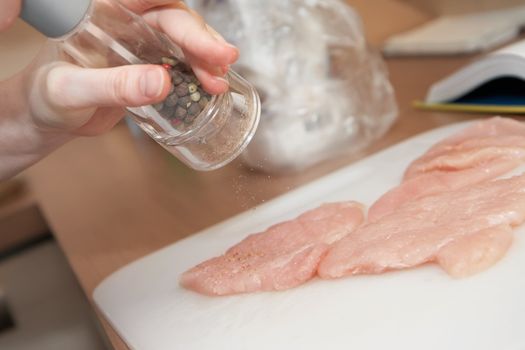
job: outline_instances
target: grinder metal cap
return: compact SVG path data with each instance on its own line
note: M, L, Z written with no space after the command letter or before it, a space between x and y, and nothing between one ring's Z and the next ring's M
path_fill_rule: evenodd
M57 38L69 33L82 21L89 9L92 0L23 0L21 13L20 17L29 24L46 36L52 38Z

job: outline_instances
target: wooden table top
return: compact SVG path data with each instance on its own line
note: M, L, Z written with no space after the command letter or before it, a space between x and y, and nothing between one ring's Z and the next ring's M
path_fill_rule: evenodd
M66 145L27 172L33 190L51 228L64 251L86 295L91 299L94 288L106 277L116 270L141 257L202 229L248 209L354 161L423 131L454 122L481 117L476 115L433 113L416 110L411 107L412 99L423 98L430 84L468 62L472 57L460 58L388 59L387 63L396 93L400 111L398 120L385 137L361 154L340 157L295 175L273 176L251 171L237 162L217 171L206 173L193 171L185 167L148 137L140 134L134 136L124 123L102 137L77 139ZM114 347L119 350L128 348L104 320L105 329Z

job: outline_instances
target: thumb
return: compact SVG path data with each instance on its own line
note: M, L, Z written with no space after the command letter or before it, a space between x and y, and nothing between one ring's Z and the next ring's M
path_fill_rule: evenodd
M169 92L170 84L169 75L163 67L152 65L137 65L98 69L90 69L82 68L66 62L56 62L40 69L34 83L30 98L33 114L41 125L53 128L73 130L85 125L91 118L99 107L135 107L159 102L163 100Z
M81 109L93 107L136 107L159 102L169 93L169 75L163 67L152 65L138 65L99 69L85 69L65 62L50 69L47 75L47 88L49 102L60 109Z
M21 8L21 0L2 0L0 3L0 31L5 30L11 26L18 16L20 12Z

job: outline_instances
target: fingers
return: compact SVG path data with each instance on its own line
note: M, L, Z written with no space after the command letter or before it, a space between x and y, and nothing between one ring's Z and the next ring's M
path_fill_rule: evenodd
M103 132L114 125L122 117L122 110L106 108L106 112L112 110L111 114L107 115L105 120L100 107L132 107L156 103L164 99L170 90L170 78L165 69L159 66L147 65L138 65L101 69L87 69L63 62L58 62L43 67L37 71L32 82L29 96L30 108L35 120L42 127L61 130L78 131L82 134L95 134Z
M219 33L205 23L202 17L187 7L183 1L173 0L124 0L123 4L134 12L142 14L147 22L158 30L164 32L177 44L182 48L188 62L192 67L194 72L203 85L204 89L212 94L218 94L227 91L228 83L224 78L229 66L239 58L239 52L236 47L226 42Z
M229 69L229 66L220 67L212 66L208 64L189 54L186 54L186 57L191 64L192 69L198 80L202 83L202 87L209 93L213 95L220 94L226 92L229 88L229 83L224 77Z
M62 109L80 109L92 107L113 107L120 106L135 107L159 102L165 98L169 90L170 78L165 69L159 66L147 65L138 65L101 69L86 69L64 63L49 70L47 84L49 99L54 105Z
M125 114L123 108L106 107L104 108L99 108L93 115L89 120L89 121L77 129L73 130L73 134L80 136L94 136L102 134L107 132L113 128L122 118Z
M182 2L177 5L151 10L144 15L145 19L156 28L164 32L187 53L212 66L221 66L233 64L239 58L239 52L236 47L226 42L219 34L206 24L202 18L192 10L186 7Z
M19 15L21 8L21 0L2 0L0 3L0 31L5 30L11 26Z
M172 5L179 2L179 0L119 0L125 7L138 14L141 14L147 11L157 7L161 7L167 5Z

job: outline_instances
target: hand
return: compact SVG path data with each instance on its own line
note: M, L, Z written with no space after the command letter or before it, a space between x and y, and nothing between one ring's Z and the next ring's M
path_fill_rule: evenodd
M32 72L31 79L26 79L26 89L30 92L28 96L30 113L35 125L41 128L70 133L74 135L96 135L111 129L124 115L123 106L138 106L156 103L163 100L169 92L170 78L164 68L156 65L136 65L102 69L86 69L64 62L48 63L57 55L55 46L49 45L28 70ZM205 89L213 95L228 90L228 85L224 77L229 67L238 57L238 50L227 42L204 22L202 18L180 1L176 0L121 0L122 5L143 16L147 22L155 28L166 33L170 38L182 48L189 63ZM20 0L3 0L0 8L2 28L8 27L20 10Z
M55 45L50 41L29 67L9 80L0 83L0 181L14 175L42 158L53 150L77 135L96 135L111 129L124 115L123 106L138 106L160 102L167 96L170 86L170 79L165 69L157 65L134 65L103 69L85 69L63 61L57 61L61 54ZM125 6L144 17L149 24L165 33L182 48L189 63L205 89L213 95L228 90L228 84L223 78L229 67L238 57L238 50L224 41L218 34L204 23L203 19L178 0L121 0ZM0 31L7 29L18 17L22 0L0 0Z
M3 0L0 4L0 32L5 30L9 28L14 22L17 18L20 12L21 4L21 0Z

